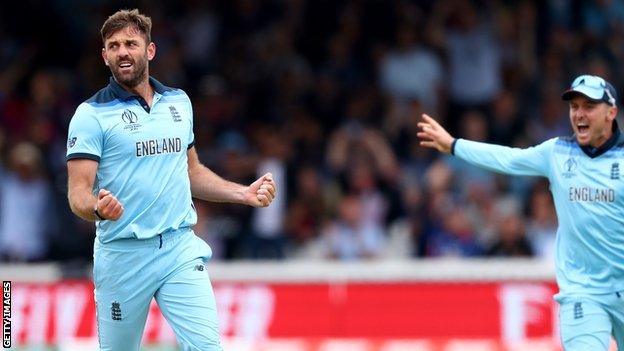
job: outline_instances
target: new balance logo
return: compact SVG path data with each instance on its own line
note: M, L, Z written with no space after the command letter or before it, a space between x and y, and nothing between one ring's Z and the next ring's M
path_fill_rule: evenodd
M204 271L204 266L202 265L195 265L194 270L195 271Z
M578 302L574 304L574 319L579 319L583 318L583 313L582 304L579 302Z
M121 321L122 319L122 315L120 305L120 303L116 301L113 301L111 305L111 316L113 320L117 321Z

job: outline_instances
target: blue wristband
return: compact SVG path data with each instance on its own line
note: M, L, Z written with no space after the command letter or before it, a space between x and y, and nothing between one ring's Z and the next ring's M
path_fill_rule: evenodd
M454 139L451 146L451 150L450 151L451 155L454 155L455 153L455 146L458 140L458 138L457 138L455 139Z

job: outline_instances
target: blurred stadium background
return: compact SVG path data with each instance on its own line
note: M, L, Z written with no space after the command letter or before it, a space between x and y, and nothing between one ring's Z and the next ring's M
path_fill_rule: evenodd
M566 108L559 95L573 77L581 73L601 74L620 90L624 85L624 0L428 1L231 0L193 1L26 0L0 3L0 279L12 281L12 341L15 350L93 350L96 346L90 270L94 227L72 216L66 201L65 143L67 126L76 106L106 84L110 73L101 61L99 29L106 17L120 8L138 8L153 18L157 55L150 72L165 84L183 88L194 101L196 146L203 162L225 178L246 183L258 174L271 170L280 186L279 198L266 210L195 201L201 219L194 230L213 247L214 257L209 269L218 301L226 350L426 350L559 350L552 260L556 221L547 181L495 175L418 147L416 124L422 111L435 116L458 137L524 147L554 136L570 134ZM146 350L174 350L174 337L154 305L145 333Z

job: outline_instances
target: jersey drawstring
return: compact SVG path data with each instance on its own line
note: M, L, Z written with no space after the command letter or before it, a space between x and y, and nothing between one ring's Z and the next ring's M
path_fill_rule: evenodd
M159 236L159 243L160 241L159 245L159 249L163 248L162 247L162 236L161 234L157 235Z

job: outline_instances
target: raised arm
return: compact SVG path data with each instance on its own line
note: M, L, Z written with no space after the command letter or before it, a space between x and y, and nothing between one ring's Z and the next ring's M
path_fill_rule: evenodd
M438 122L426 114L422 114L423 121L418 123L418 127L422 130L416 134L423 140L420 143L421 146L432 148L444 153L451 153L453 144L455 140Z
M262 176L250 185L246 186L225 180L200 163L197 153L193 146L187 151L188 159L188 170L191 187L191 192L193 197L208 201L237 203L249 205L255 207L264 207L269 206L276 194L276 185L271 174L268 173Z
M100 189L97 197L93 195L92 191L98 165L98 162L90 159L72 159L67 162L68 172L68 198L71 209L73 213L82 218L89 221L106 220L116 220L120 218L124 210L122 205L112 193L105 189Z
M549 153L556 139L552 139L536 146L524 149L515 148L454 138L436 121L425 113L422 121L417 124L422 129L417 135L422 139L420 145L436 149L441 152L450 153L463 160L477 166L496 172L513 175L538 176L549 176Z

